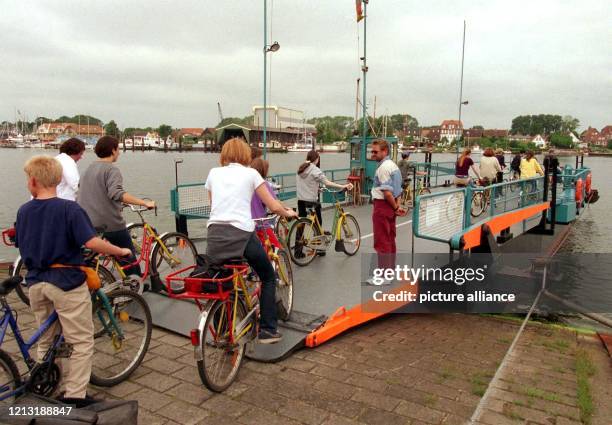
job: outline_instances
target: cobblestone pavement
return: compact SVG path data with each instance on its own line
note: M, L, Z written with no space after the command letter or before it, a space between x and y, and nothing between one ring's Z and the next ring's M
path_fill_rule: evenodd
M150 349L143 363L127 381L111 388L92 387L92 395L103 398L136 399L139 403L139 422L143 424L310 424L463 424L470 418L516 333L518 324L489 317L450 314L446 315L393 315L361 327L315 349L300 350L284 361L269 365L246 360L236 382L224 394L214 394L205 389L199 378L189 339L154 328ZM522 337L505 373L492 392L479 423L491 425L525 423L556 425L580 423L580 413L576 399L575 353L580 342L575 333L530 325ZM34 319L27 309L16 299L10 303L19 309L19 324L26 329L34 327ZM17 347L11 338L2 347L15 355Z

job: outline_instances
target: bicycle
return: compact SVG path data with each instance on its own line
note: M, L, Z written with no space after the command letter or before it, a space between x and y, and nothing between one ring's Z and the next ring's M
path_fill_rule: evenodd
M184 234L177 232L168 232L160 235L145 219L142 213L149 210L145 207L136 207L129 205L131 211L137 213L140 219L140 223L131 223L126 227L132 240L137 258L129 264L120 264L115 258L111 257L112 269L117 271L121 281L132 289L141 294L144 290L145 281L150 275L152 290L157 291L164 289L162 278L174 270L196 264L197 251L192 241ZM139 265L144 262L144 271L139 279L126 275L126 270ZM109 262L106 257L98 256L97 264L108 268ZM154 211L157 217L157 206Z
M410 178L406 179L404 185L403 190L400 196L400 207L403 209L407 209L414 205L414 199L413 192L416 192L417 196L431 193L430 189L423 184L423 178L417 177L417 184L416 191L413 190L412 181ZM426 175L426 172L417 172L417 176L421 176Z
M274 232L278 239L283 245L287 246L287 241L288 235L290 228L288 220L285 217L279 216L274 226Z
M306 266L312 262L318 251L326 251L332 240L336 240L335 251L344 253L349 256L353 256L358 252L361 240L360 228L356 218L351 214L344 211L337 197L338 192L325 189L334 196L334 206L335 210L333 222L331 228L334 233L324 231L313 207L309 209L308 216L299 218L291 227L287 239L287 244L292 261L299 266Z
M475 218L483 214L487 209L490 203L491 193L491 189L485 189L483 190L477 190L472 196L470 212L471 216ZM489 179L480 179L478 182L480 186L484 186L485 187L489 185Z
M194 268L193 266L174 272L165 278L169 298L190 299L195 301L201 313L197 329L190 331L191 342L194 347L199 375L204 385L213 392L222 392L233 383L242 364L246 345L257 337L257 327L259 311L259 298L262 287L258 284L248 285L249 265L239 261L223 266L223 270L230 272L229 276L205 278L181 277ZM172 286L175 281L183 289L177 292Z
M90 382L99 386L110 386L115 385L127 379L141 363L147 351L150 341L152 329L152 320L148 306L142 297L130 291L124 290L114 290L108 294L101 288L92 292L92 312L94 320L94 352ZM61 334L55 336L51 345L43 357L42 362L37 362L30 356L29 351L59 318L55 311L45 320L28 341L24 341L17 322L17 312L11 308L6 299L10 292L21 285L21 277L13 276L0 283L0 310L2 314L0 321L0 347L3 342L8 328L11 328L27 370L25 374L21 375L14 360L0 348L0 404L12 403L16 397L27 391L44 396L50 396L58 388L61 378L61 373L55 359L71 357L72 348L64 339ZM136 347L135 354L131 354L131 347ZM103 361L110 357L112 362ZM137 332L142 326L144 331Z
M283 320L288 320L292 309L293 295L293 275L290 258L286 250L276 238L271 227L267 225L274 220L276 226L282 217L273 216L265 218L255 219L256 225L256 233L264 248L272 265L277 277L277 297L278 317Z

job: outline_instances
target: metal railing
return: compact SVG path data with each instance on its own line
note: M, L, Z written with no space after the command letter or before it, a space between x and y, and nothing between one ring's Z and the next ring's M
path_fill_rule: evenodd
M295 198L297 195L296 183L297 175L294 171L294 173L285 173L270 175L268 178L272 183L280 187L278 194L277 194L280 201ZM335 182L346 182L351 170L350 168L344 168L340 169L322 170L328 180Z
M423 195L416 197L413 213L413 230L414 236L435 241L449 243L456 235L461 234L471 227L494 216L544 202L544 177L536 177L529 179L517 180L484 186L471 186Z
M176 216L182 216L188 219L208 219L210 215L210 203L208 192L204 187L205 183L188 183L177 185L170 193L170 207ZM268 180L279 187L278 196L279 200L287 200L297 197L296 186L296 173L283 173L269 176ZM332 169L323 171L328 180L336 182L346 182L347 178L350 173L350 168Z

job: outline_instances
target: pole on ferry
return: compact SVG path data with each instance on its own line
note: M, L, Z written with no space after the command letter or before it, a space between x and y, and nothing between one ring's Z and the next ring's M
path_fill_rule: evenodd
M467 104L469 102L463 102L462 94L463 84L464 62L465 40L466 26L466 22L464 19L463 36L462 52L461 67L460 90L459 103L458 124L461 130L461 136L457 139L456 148L457 159L459 155L459 142L463 135L463 127L461 123L461 119L462 107L463 104Z
M267 41L267 0L264 0L264 46L263 50L264 58L264 75L263 79L264 85L263 92L264 96L263 97L263 158L266 159L267 155L267 134L266 130L267 124L267 105L266 107L267 99L267 48L268 50Z
M367 146L366 142L367 134L367 109L366 86L366 78L368 69L367 64L366 51L367 41L367 7L369 0L363 0L364 6L363 14L364 32L363 55L362 59L363 63L362 65L363 83L362 110L362 158L362 166L365 170L365 166L367 158Z

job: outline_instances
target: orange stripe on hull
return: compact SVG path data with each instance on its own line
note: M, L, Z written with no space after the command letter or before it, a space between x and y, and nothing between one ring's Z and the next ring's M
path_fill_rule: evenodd
M531 217L549 208L549 201L541 204L535 205L494 217L490 220L482 223L464 234L463 237L465 244L462 248L466 250L480 245L481 240L482 226L484 224L488 225L492 233L495 234L500 233L502 230Z
M335 311L322 326L307 335L305 343L306 347L315 347L333 338L343 332L349 329L375 319L392 312L409 303L408 301L378 301L370 300L364 303L347 310L344 306ZM418 294L418 284L413 285L409 283L405 283L384 294L398 294L405 291Z

